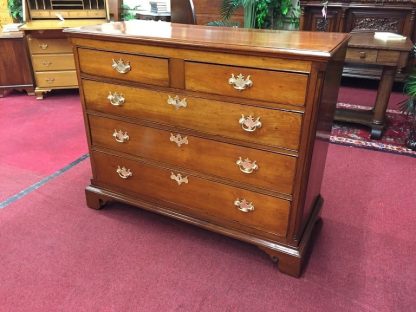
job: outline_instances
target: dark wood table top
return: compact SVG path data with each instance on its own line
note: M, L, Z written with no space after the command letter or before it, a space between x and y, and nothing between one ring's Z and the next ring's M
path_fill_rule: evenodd
M75 37L93 37L99 36L103 41L107 37L111 37L111 40L121 41L142 42L148 44L160 44L176 46L186 46L196 48L212 47L226 51L245 51L249 53L280 54L301 56L305 59L309 58L322 59L330 58L349 39L350 35L343 33L332 33L297 31L265 30L207 26L178 24L172 23L137 20L132 20L125 22L108 23L99 25L68 29L64 31Z
M382 40L374 38L374 32L362 32L358 33L352 33L351 38L348 44L349 47L366 48L382 50L408 51L412 49L413 45L412 41L408 38L404 40Z

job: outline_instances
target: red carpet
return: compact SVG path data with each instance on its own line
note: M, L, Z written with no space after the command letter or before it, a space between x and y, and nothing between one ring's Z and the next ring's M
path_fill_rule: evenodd
M76 159L87 152L87 146L80 102L77 90L65 90L46 96L43 101L36 100L34 96L28 96L23 93L12 93L0 99L0 107L1 111L0 118L0 135L2 139L0 146L0 201L31 185L42 177L49 175Z
M416 176L415 158L335 145L330 145L322 193L324 197L323 224L306 271L300 280L279 273L267 256L255 247L135 208L119 204L115 204L100 211L88 209L85 205L83 188L89 182L89 161L84 161L38 190L0 210L0 301L1 311L283 311L412 311L415 305L416 276L416 238L415 231L416 210L412 209L416 200L413 183Z

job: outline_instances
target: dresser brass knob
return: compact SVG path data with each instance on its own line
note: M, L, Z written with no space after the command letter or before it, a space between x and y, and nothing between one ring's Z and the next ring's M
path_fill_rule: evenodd
M125 103L125 99L123 95L116 92L112 93L110 90L108 97L107 98L110 102L112 105L117 106L121 106Z
M48 44L44 43L40 44L39 46L42 50L46 50L48 48Z
M113 136L117 142L122 143L123 143L129 140L129 135L125 131L124 133L120 130L114 130Z
M258 166L256 163L256 161L250 161L247 157L244 161L241 156L239 158L236 162L236 163L239 167L240 171L244 173L249 174L253 173L253 171L258 170L259 167Z
M126 179L132 176L133 175L130 169L125 168L124 166L122 167L118 166L117 170L116 171L118 174L122 179Z
M262 126L262 124L260 121L260 117L257 117L257 119L253 119L255 118L251 116L245 117L242 113L242 117L239 119L239 123L244 131L250 132L254 132L254 131Z
M172 132L170 136L170 141L176 143L178 147L181 147L181 145L186 144L186 145L188 144L188 140L186 136L182 138L183 137L179 134L174 135Z
M254 204L253 206L252 202L248 202L247 200L243 199L237 199L234 201L234 205L238 208L237 209L245 213L254 211L255 209Z
M366 52L361 51L360 53L359 51L359 55L361 59L365 59L366 57Z
M186 108L187 106L187 102L186 98L183 98L181 101L178 95L176 95L173 99L169 94L167 102L169 105L173 105L176 109L182 108Z
M182 177L182 175L178 173L176 176L172 171L171 174L170 178L175 181L176 181L178 185L181 185L183 183L187 184L188 182L188 178L186 177Z
M53 62L47 61L42 61L42 65L46 67L49 67L52 63Z
M233 86L236 90L241 91L246 90L244 89L250 88L253 84L252 80L250 79L250 75L246 76L248 77L246 78L243 77L245 76L240 73L236 78L233 73L231 76L231 78L229 78L228 83Z
M55 78L47 78L45 79L47 83L53 83L55 80Z
M112 59L112 68L118 72L119 73L124 74L128 73L131 69L130 62L128 61L123 61L122 59L116 60Z

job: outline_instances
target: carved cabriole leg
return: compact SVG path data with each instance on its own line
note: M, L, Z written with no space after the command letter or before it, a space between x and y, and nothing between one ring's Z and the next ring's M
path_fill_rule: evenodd
M295 277L299 277L301 275L302 269L302 259L298 257L289 255L284 253L280 252L274 250L259 246L259 248L268 254L273 262L276 262L279 270L281 272Z
M86 198L86 202L88 207L92 209L96 209L97 210L103 208L103 207L108 201L108 199L94 192L88 190L88 186L86 190L85 189Z

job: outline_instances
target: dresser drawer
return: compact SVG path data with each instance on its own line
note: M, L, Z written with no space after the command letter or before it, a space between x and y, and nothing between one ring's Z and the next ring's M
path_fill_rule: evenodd
M293 185L296 162L296 158L287 156L204 139L175 132L171 132L107 118L90 115L88 118L90 126L92 145L99 146L140 157L170 164L226 179L282 193L291 194Z
M165 86L169 86L168 60L163 58L150 57L119 53L84 49L78 49L80 67L80 71L87 74L104 77L137 82L154 85Z
M291 202L276 198L202 179L194 176L188 176L177 170L172 170L130 160L100 152L92 152L92 161L96 169L94 179L95 184L124 192L136 194L157 202L172 203L190 214L203 215L208 219L218 223L225 222L232 222L236 224L281 236L286 236L290 203ZM253 205L244 205L243 200L247 201ZM239 207L247 212L239 211ZM126 177L122 179L119 175ZM128 176L130 171L132 175ZM253 206L254 210L250 211Z
M257 69L209 64L191 62L186 62L185 67L185 79L186 89L190 90L248 99L261 100L301 106L304 105L307 86L308 75L302 74ZM241 73L243 79L238 78Z
M368 62L369 63L376 63L377 59L377 50L366 49L354 48L348 48L347 50L346 57L346 61L362 62L364 63Z
M36 83L38 87L46 88L51 87L63 87L78 86L78 82L77 77L75 69L74 71L60 71L40 72L36 72L35 75Z
M74 54L59 54L55 55L51 54L38 54L32 56L33 67L35 71L43 71L66 70L75 70Z
M72 47L67 39L47 39L35 38L29 37L28 40L30 50L32 54L36 54L39 53L43 54L56 53L72 53Z
M175 94L149 90L83 80L84 98L87 109L123 116L128 116L157 122L172 126L191 129L215 135L251 142L297 150L299 143L302 114L236 104L193 97L186 97L186 108L182 106L185 102L181 95L179 101L173 101ZM113 97L116 93L124 99L122 105L117 106L110 103L109 97ZM173 105L168 103L178 104L178 109Z

